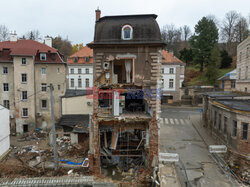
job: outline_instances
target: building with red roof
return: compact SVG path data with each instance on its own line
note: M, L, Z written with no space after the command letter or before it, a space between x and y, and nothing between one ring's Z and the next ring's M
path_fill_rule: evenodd
M70 89L85 90L91 87L93 87L93 49L90 49L90 48L86 46L81 49L69 57L67 61L68 67L68 88Z
M166 104L168 103L170 104L176 102L180 102L181 100L181 92L182 84L184 80L185 65L186 64L176 57L171 53L165 50L162 50L162 71L161 69L162 77L162 90L163 94L162 99L162 104Z
M56 49L52 47L52 39L48 37L45 38L45 43L41 43L33 40L26 40L22 39L18 40L16 35L12 34L10 37L10 41L6 41L0 42L0 68L2 72L0 75L0 104L1 104L10 109L10 121L12 129L18 133L25 133L37 128L49 128L51 123L50 100L49 85L52 84L54 88L53 92L55 100L54 104L55 118L56 120L60 118L60 110L61 106L59 97L64 95L66 87L66 62L63 61L63 55Z

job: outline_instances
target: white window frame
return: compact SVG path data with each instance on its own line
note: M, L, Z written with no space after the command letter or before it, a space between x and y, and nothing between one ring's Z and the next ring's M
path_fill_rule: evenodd
M89 74L89 68L86 68L85 70L85 74Z
M9 91L9 84L7 83L3 83L3 91L5 92ZM6 87L7 89L5 91L5 85L8 85Z
M41 68L41 73L42 75L46 75L46 68Z
M29 108L22 108L22 117L28 117L28 109ZM24 115L24 109L26 109L27 109L26 111L27 113L27 115Z
M8 74L8 67L4 66L3 69L3 74Z
M47 84L45 83L41 83L41 90L42 92L46 92L47 90ZM42 89L45 88L45 90Z
M124 25L121 30L122 33L121 34L123 40L129 40L133 39L133 30L132 26L128 25ZM131 32L130 33L130 37L129 38L125 38L124 35L124 29L126 28L129 27Z
M26 73L22 73L21 76L21 82L23 83L27 83L27 75ZM26 80L24 82L23 79L24 77L23 77L25 74L25 78Z
M90 82L89 78L86 78L85 81L85 88L89 88L90 86ZM88 82L88 87L87 85Z
M46 53L40 53L40 60L42 61L46 61L47 60L47 56ZM43 58L44 56L44 60Z
M169 74L174 74L174 68L169 68Z

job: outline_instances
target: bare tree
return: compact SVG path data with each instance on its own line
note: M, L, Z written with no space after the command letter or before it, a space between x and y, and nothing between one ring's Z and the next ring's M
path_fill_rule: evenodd
M32 30L26 33L26 37L24 38L28 39L33 40L38 40L40 38L40 34L39 30Z
M246 38L247 38L249 33L248 26L248 22L246 18L242 16L240 16L235 26L235 32L236 36L235 37L237 43L243 42L242 41Z
M217 19L215 15L211 14L210 14L206 16L206 18L213 21L218 28L220 27L220 23L218 19Z
M0 41L4 41L8 40L9 36L9 32L8 28L4 25L0 25Z
M182 27L182 33L183 31L182 36L183 34L183 40L186 41L190 38L191 34L191 30L189 26L185 25Z

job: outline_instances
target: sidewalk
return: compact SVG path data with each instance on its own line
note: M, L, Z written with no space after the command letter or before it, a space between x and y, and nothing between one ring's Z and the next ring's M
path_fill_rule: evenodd
M200 115L192 115L191 114L190 119L192 125L195 129L206 145L208 147L210 145L216 145L216 141L212 138L212 136L208 128L203 127L203 121L201 119Z

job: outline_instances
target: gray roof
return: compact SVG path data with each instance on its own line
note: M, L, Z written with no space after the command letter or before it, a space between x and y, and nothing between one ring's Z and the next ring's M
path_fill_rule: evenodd
M135 15L113 16L106 16L101 18L96 22L95 29L94 43L89 44L89 46L99 44L155 44L163 44L160 31L159 26L156 20L157 16L158 15L152 14L144 14L142 15ZM127 24L131 25L133 29L133 38L130 40L122 40L121 37L121 30L122 26Z
M64 94L63 98L71 97L82 96L90 95L93 94L93 90L73 90L67 89L65 95Z
M249 111L250 113L250 100L238 100L233 99L229 100L215 100L218 102L229 107L233 109L244 111Z
M75 133L88 133L89 115L63 115L60 120L58 124L57 123L57 127L62 127L70 130Z
M207 92L202 95L204 95L214 98L220 98L229 97L233 97L242 96L236 93L234 93L230 91L218 91L216 92Z

